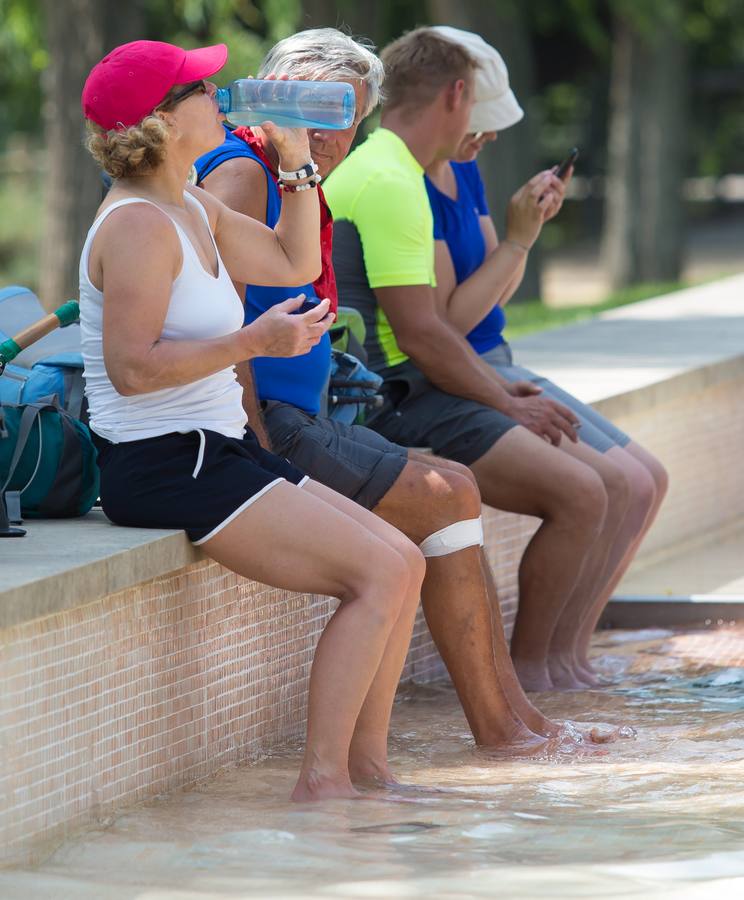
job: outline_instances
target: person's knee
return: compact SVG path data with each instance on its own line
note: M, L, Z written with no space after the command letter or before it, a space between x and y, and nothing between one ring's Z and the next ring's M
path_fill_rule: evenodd
M648 514L655 504L657 496L657 492L655 480L650 471L644 465L638 465L633 473L631 477L632 493L632 497L640 512L644 517Z
M418 545L432 534L454 523L479 517L481 513L481 497L475 480L464 466L453 464L445 468L413 462L404 469L405 480L393 502L392 493L399 488L394 487L389 498L395 513L391 520ZM387 519L384 499L382 504L375 511Z
M598 535L605 521L609 502L608 493L600 475L588 466L582 466L580 470L573 472L571 477L565 481L563 496L560 502L560 514L588 536Z
M367 613L374 624L391 628L402 612L407 599L413 593L417 593L424 576L425 562L417 547L401 535L402 541L381 542L365 556L350 577L346 594L342 599L362 603L367 609Z
M401 533L400 538L395 545L395 550L402 558L404 562L408 573L409 593L417 594L420 590L422 584L426 573L426 560L420 548Z
M644 517L662 500L666 492L668 484L668 478L665 468L650 454L644 453L642 460L626 451L623 456L624 467L631 486L631 502L638 514Z
M620 521L626 516L634 496L634 486L631 476L620 466L606 459L603 462L601 474L602 481L607 495L607 508L608 516L612 516L615 521Z
M669 486L669 476L667 470L657 458L648 454L644 462L644 466L650 474L654 482L655 496L655 502L660 503L667 494Z
M436 469L436 477L432 482L435 494L435 501L432 505L433 516L431 523L435 529L444 527L451 523L478 517L481 513L481 499L480 492L474 478L467 468L463 466L457 470L451 469Z

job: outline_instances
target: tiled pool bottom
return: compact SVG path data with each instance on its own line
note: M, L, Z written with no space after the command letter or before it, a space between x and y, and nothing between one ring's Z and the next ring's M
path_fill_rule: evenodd
M537 698L551 715L579 720L634 724L638 737L609 745L602 756L515 761L490 760L475 752L455 697L448 687L413 688L396 708L392 740L394 768L402 781L423 787L396 797L295 807L286 801L298 767L298 748L223 774L193 790L165 797L61 846L39 868L0 872L0 896L5 900L120 900L231 900L235 898L360 898L554 898L639 897L700 898L744 896L744 626L722 625L699 631L604 632L595 645L612 685L601 690Z

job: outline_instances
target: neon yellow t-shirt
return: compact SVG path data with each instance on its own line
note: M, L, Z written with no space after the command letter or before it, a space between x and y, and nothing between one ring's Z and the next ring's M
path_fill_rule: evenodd
M370 368L384 374L408 358L399 349L392 330L374 295L373 288L418 285L435 286L434 261L433 219L423 177L424 171L401 138L388 129L379 128L338 167L324 184L325 195L334 216L334 250L333 257L340 303L358 308L365 320Z

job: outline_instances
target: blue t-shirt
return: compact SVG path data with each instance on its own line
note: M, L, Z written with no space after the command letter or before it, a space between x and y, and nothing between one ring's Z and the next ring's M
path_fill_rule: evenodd
M475 161L468 163L451 163L457 183L457 201L441 192L426 176L425 181L434 220L434 239L446 242L454 267L457 284L461 283L476 271L485 259L485 242L478 217L489 214L483 183ZM505 341L502 334L506 321L502 307L497 304L466 337L478 354L482 354Z
M325 334L319 343L307 354L290 358L278 357L254 358L253 366L256 389L260 399L287 402L316 416L320 411L322 396L329 378L331 362L331 345L329 335ZM225 127L226 137L223 145L197 159L195 165L199 183L225 161L238 157L250 158L258 162L265 171L267 182L267 203L265 225L274 229L280 216L281 206L280 192L268 168L247 143ZM279 287L247 285L245 295L245 323L249 324L274 305L303 292L308 299L319 299L312 284L293 287Z

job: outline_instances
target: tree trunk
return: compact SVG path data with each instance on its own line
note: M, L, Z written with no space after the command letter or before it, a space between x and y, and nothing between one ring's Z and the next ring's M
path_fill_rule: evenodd
M685 131L688 77L687 50L675 28L662 29L653 45L645 47L647 59L642 68L647 74L645 89L642 93L641 165L640 169L641 189L638 257L640 278L644 281L675 281L679 279L682 267L685 232L685 211L682 187L685 173L686 149Z
M50 63L43 77L45 142L48 153L44 237L41 256L40 295L46 308L51 309L78 293L78 261L85 235L101 197L100 177L97 168L82 145L84 131L80 100L84 80L92 66L103 54L103 11L98 0L44 0L46 38L50 56Z
M627 21L618 20L615 27L613 46L610 91L610 111L608 145L608 169L605 194L605 216L602 240L602 261L613 289L636 282L639 278L640 270L637 229L640 203L640 125L639 90L641 50L639 37Z
M610 96L610 122L608 144L608 171L602 249L602 258L612 286L615 290L640 281L676 280L680 274L684 233L684 215L682 191L687 72L685 47L678 31L669 25L644 38L629 21L618 21L615 28Z
M498 141L484 150L479 160L479 166L486 186L489 203L499 234L504 234L506 208L511 195L537 171L536 136L539 123L529 109L529 99L535 93L535 69L531 41L522 4L511 0L504 0L496 6L472 0L429 0L430 18L434 24L446 24L477 33L498 50L507 64L511 87L525 111L525 118L516 125L499 134ZM511 302L517 302L521 299L533 299L541 296L541 257L539 242L530 254L523 282Z

